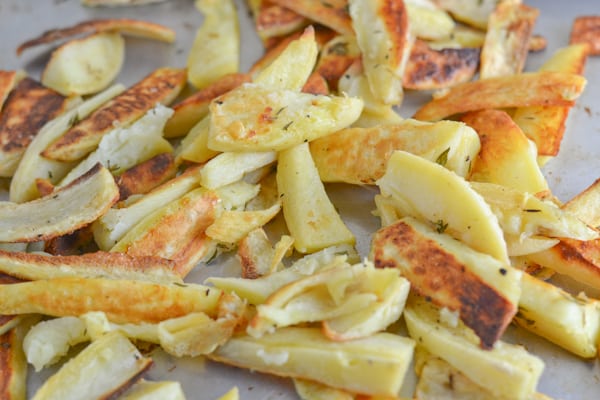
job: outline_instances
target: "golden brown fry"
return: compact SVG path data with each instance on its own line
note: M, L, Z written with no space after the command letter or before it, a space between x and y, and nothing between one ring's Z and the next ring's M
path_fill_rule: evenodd
M104 311L109 320L116 323L140 323L145 322L154 323L196 312L204 312L212 317L216 316L218 301L221 295L221 290L201 285L183 284L161 284L136 280L125 280L98 278L58 278L6 285L0 285L0 314L6 315L36 313L53 316L78 316L91 311Z
M585 87L586 79L580 75L568 73L546 71L533 73L524 73L516 75L492 78L464 83L454 86L441 96L436 97L431 101L423 106L415 113L414 118L427 121L437 121L453 115L483 109L534 106L572 106Z
M338 82L347 69L356 61L360 59L360 52L355 41L352 37L338 35L333 38L324 45L320 53L315 71L322 75L332 90L337 90Z
M440 306L459 313L460 319L475 332L480 339L482 348L491 349L494 343L499 339L517 311L517 299L512 299L497 286L489 281L489 276L483 277L478 263L486 268L495 269L499 280L512 281L514 287L519 288L519 274L502 263L481 253L477 261L474 261L474 255L464 256L470 249L465 246L461 252L447 247L448 241L424 233L415 220L403 219L378 231L373 238L372 256L375 266L379 268L399 268L404 276L411 281L411 288ZM436 231L430 229L434 236Z
M594 181L594 182L581 192L564 204L561 208L574 215L590 226L598 228L600 225L600 178Z
M403 77L403 86L408 89L440 89L471 80L476 72L479 65L480 48L447 48L439 50L432 50L425 41L418 40L414 43Z
M43 156L53 160L68 161L76 161L95 149L103 136L115 128L115 123L122 127L127 126L141 117L158 103L168 104L175 99L186 82L186 70L166 67L158 69L144 78L124 92L111 100L95 111L88 117L76 124L68 131L51 144L42 152Z
M274 3L295 11L295 12L332 29L342 34L353 35L352 23L347 9L348 1L344 0L313 1L314 0L270 0Z
M53 90L45 87L33 79L26 77L17 84L8 97L0 115L0 176L7 177L12 176L26 148L33 138L45 123L51 120L66 109L69 103L66 98Z
M91 33L111 31L117 31L123 34L144 37L151 39L172 43L175 39L175 31L162 25L151 22L125 18L119 19L95 19L82 22L70 27L54 29L45 32L35 38L22 43L17 49L17 55L19 55L26 49L43 44L50 43L77 35Z
M272 39L287 35L300 29L309 23L308 19L292 10L268 0L252 0L248 2L251 9L254 20L255 28L257 33L267 49Z
M119 176L116 182L119 188L120 195L119 200L122 201L135 194L145 194L161 184L174 177L177 169L175 163L174 157L172 153L161 153L127 170Z
M35 317L29 317L14 328L0 336L0 398L8 400L12 400L25 399L27 391L27 362L25 354L23 350L23 340L32 323L38 319Z
M588 44L589 54L592 55L600 55L600 16L581 16L576 18L573 24L570 36L570 44L583 43Z
M17 84L19 80L19 72L15 71L0 70L0 110L2 110L4 104L9 94Z
M92 231L90 226L88 225L71 233L50 239L44 242L44 251L53 255L79 255L97 250L97 246L94 240Z
M490 16L485 41L481 53L481 59L480 78L484 79L499 76L504 76L521 73L525 64L529 49L529 43L533 28L540 10L515 2L500 2Z
M313 72L308 78L302 89L302 92L308 93L316 95L329 95L329 88L326 80L321 74L317 72Z
M96 252L79 255L54 256L50 255L20 252L10 252L0 250L0 273L6 274L11 277L12 281L4 279L0 281L1 284L18 282L17 279L30 280L36 280L66 277L94 278L107 277L118 279L127 279L160 282L177 282L181 280L174 270L177 264L173 261L153 256L135 257L121 253Z
M208 114L208 106L213 99L237 87L243 83L251 81L248 74L234 73L225 75L206 87L173 106L174 113L165 126L164 133L164 137L171 138L186 135L192 127Z

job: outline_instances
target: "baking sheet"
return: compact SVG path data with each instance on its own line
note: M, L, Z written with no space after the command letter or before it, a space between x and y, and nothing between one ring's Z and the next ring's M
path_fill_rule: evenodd
M165 24L177 32L176 44L168 44L137 38L127 38L125 65L118 80L127 85L135 82L158 67L166 66L183 67L196 30L202 20L201 14L196 11L191 0L171 0L165 3L145 6L120 8L85 8L76 0L0 0L0 69L24 69L32 76L37 78L50 53L51 45L28 50L20 57L16 57L15 50L20 43L49 29L66 26L91 18L122 17L138 18ZM600 176L600 58L589 58L585 73L588 83L585 91L570 114L560 154L545 166L544 171L554 194L565 202ZM158 351L151 353L156 363L148 375L151 380L180 380L188 399L215 399L234 386L239 387L241 399L296 399L291 381L221 365L201 359L175 359ZM546 367L539 386L541 392L559 399L600 399L600 366L598 360L584 361L549 343L521 330L511 328L504 339L523 344L531 351L544 359ZM598 3L594 1L567 2L559 0L532 0L525 3L542 10L534 31L548 38L548 48L544 51L530 56L526 69L534 70L556 49L567 44L572 21L576 16L598 13ZM334 203L357 237L359 252L367 254L371 234L378 226L378 221L367 212L374 208L372 200L375 189L351 187L347 185L329 185L328 190ZM262 47L252 28L247 9L242 0L237 0L242 36L242 71L246 71L260 55ZM221 259L216 263L196 269L189 277L190 281L202 282L207 276L235 273L235 264ZM408 92L405 102L398 112L408 118L419 104L429 97ZM49 369L37 374L30 374L28 384L31 394L55 370ZM402 394L409 397L415 380L409 376ZM572 285L567 279L561 283Z

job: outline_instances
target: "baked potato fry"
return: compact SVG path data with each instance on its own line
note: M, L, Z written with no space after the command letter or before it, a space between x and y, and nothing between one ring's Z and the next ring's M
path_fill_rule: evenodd
M149 281L159 283L180 282L181 278L175 273L175 261L153 256L135 257L120 253L96 252L73 256L55 256L44 254L18 252L0 251L0 272L24 280L40 280L64 277L97 278L103 278Z
M600 201L600 179L598 179L561 206L561 208L575 216L590 226L595 227L600 227Z
M439 89L452 86L461 83L469 81L474 77L480 62L480 49L472 47L460 48L452 48L432 49L427 42L416 40L412 47L409 58L406 65L402 81L404 88L409 89L424 90Z
M60 370L49 378L36 392L32 399L40 400L50 398L72 399L95 398L109 397L121 391L141 378L142 374L152 366L152 359L143 356L135 346L124 336L118 332L112 332L94 341L68 362L62 366ZM90 379L95 383L90 386Z
M352 25L347 7L349 1L345 0L329 0L326 2L307 0L269 0L272 2L292 10L301 15L311 20L319 23L332 29L341 34L349 35L353 35Z
M54 184L64 177L72 167L72 164L47 159L39 155L48 145L62 135L77 121L84 118L110 99L122 92L125 88L121 85L116 85L96 95L70 110L58 116L44 125L33 139L25 151L11 181L9 192L9 201L19 203L29 201L39 197L36 184L37 179L48 179Z
M0 314L26 314L37 313L52 316L78 316L91 311L104 311L110 321L117 323L140 323L145 322L156 323L167 319L179 317L194 312L204 312L211 316L216 315L216 310L221 291L217 289L195 284L162 284L143 281L100 278L74 278L68 277L0 285ZM129 307L122 307L125 303Z
M461 120L476 131L479 135L481 146L480 150L474 159L473 165L469 179L473 181L494 183L532 194L548 190L548 184L538 164L536 147L525 135L519 127L506 112L498 110L480 110L462 115Z
M338 81L347 70L356 60L360 59L360 51L356 43L355 38L351 36L337 35L326 43L323 46L320 52L315 71L324 77L332 91L338 90Z
M279 202L266 209L262 210L243 211L239 210L225 211L215 219L215 220L206 230L206 235L212 239L222 243L231 244L236 244L246 236L253 230L264 226L276 216L282 208Z
M403 94L402 85L402 79L412 44L407 11L403 1L393 0L378 0L372 1L348 0L349 12L352 18L352 24L356 37L358 46L361 50L364 69L373 95L384 104L399 105L402 101Z
M27 361L23 349L23 342L26 332L37 319L35 316L30 316L9 331L0 336L0 372L0 397L7 400L12 400L25 399L27 391Z
M93 223L92 227L95 240L100 249L108 251L112 247L131 229L146 216L150 214L154 211L181 197L191 190L199 186L199 179L200 167L191 167L180 175L164 183L134 202L118 208L112 208L104 215Z
M221 151L263 151L282 150L327 135L350 125L359 117L363 107L362 99L350 97L316 95L288 90L277 90L268 88L258 83L253 84L247 83L213 100L210 105L210 123L208 145L210 149Z
M41 82L46 86L66 96L75 95L87 95L96 93L107 88L119 74L125 58L125 43L123 38L120 34L112 32L99 32L83 38L70 41L62 45L52 52L51 56L41 75Z
M421 39L432 40L443 39L450 36L455 27L456 23L449 14L437 6L434 1L426 0L406 0L405 5L409 20L410 29L413 36Z
M543 360L527 352L523 347L498 340L493 349L487 350L482 349L477 346L477 338L460 323L456 326L450 326L444 323L439 311L435 307L421 299L409 296L409 300L404 311L404 316L410 336L431 353L445 360L471 380L489 389L494 396L512 399L529 399L534 392L544 367Z
M164 130L164 137L169 138L180 137L185 135L202 119L208 114L208 106L213 99L237 87L243 83L249 82L250 78L248 74L235 73L222 76L217 80L173 106L174 113L172 117L168 120Z
M480 79L517 74L522 73L529 50L529 43L535 23L539 14L539 9L528 6L519 2L506 1L499 3L489 17L485 40L481 53Z
M273 41L290 34L299 30L310 22L307 18L290 9L278 4L275 4L269 0L249 0L247 3L252 13L256 32L262 41L266 48L270 48L273 43Z
M235 182L243 178L245 174L270 164L277 160L277 153L272 150L267 152L225 152L220 154L213 158L205 164L203 166L199 173L200 183L205 187L211 189L216 189Z
M239 25L236 8L233 0L195 0L195 6L204 16L202 24L198 29L191 47L188 53L187 62L188 80L195 87L199 89L204 88L226 74L230 74L239 72L240 56L240 42Z
M125 400L185 400L185 395L180 383L176 381L152 381L141 379L141 380L132 385L129 389L120 396L120 399Z
M367 395L396 396L403 382L414 348L414 343L411 339L390 333L378 333L365 338L343 342L333 342L323 336L318 329L289 327L276 330L274 333L257 338L246 336L235 336L206 357L212 360L257 371L276 375L313 380L329 386Z
M72 127L65 133L52 141L43 151L42 155L50 160L72 161L79 160L94 150L100 142L103 136L114 130L116 126L124 128L136 121L159 103L165 105L171 103L177 96L185 84L186 70L165 67L156 70L93 112L89 117L75 120Z
M522 129L526 136L535 142L537 147L537 151L540 156L555 156L559 153L560 146L565 129L565 124L570 108L561 106L535 106L531 107L519 107L513 112L512 117L516 124ZM588 54L586 45L582 44L577 44L561 48L554 52L552 56L540 67L539 71L550 71L574 73L582 75Z
M126 170L161 153L172 152L172 146L162 135L164 125L173 112L170 108L159 104L154 108L150 109L140 118L130 125L123 127L117 127L101 137L97 148L70 170L68 174L62 179L58 185L60 187L67 185L80 176L92 166L99 163L108 169L113 175L118 176Z
M579 16L574 20L570 36L569 44L573 44L582 43L588 46L589 55L600 55L600 35L597 33L600 26L600 18L597 16Z
M586 79L580 75L560 72L545 71L532 73L529 72L515 75L491 78L458 84L448 89L447 93L437 97L423 106L415 113L414 118L429 121L436 121L453 115L475 110L501 108L535 106L572 106L585 87Z
M403 150L420 156L434 162L439 161L447 168L464 177L468 176L473 161L477 155L480 147L479 140L475 131L462 123L451 121L442 121L435 123L424 123L420 121L406 119L396 124L380 125L369 128L347 128L310 142L310 151L321 178L325 182L344 182L356 184L373 184L384 175L389 158L395 150Z
M502 262L488 255L476 252L450 236L436 231L432 228L411 218L404 218L399 221L376 232L373 238L370 256L377 268L395 268L410 281L413 290L439 306L457 313L466 326L472 329L480 339L480 346L485 349L492 349L495 343L502 335L516 313L521 290L520 285L521 272Z
M65 28L53 29L45 32L33 39L26 41L17 48L17 55L21 54L25 49L35 46L50 43L81 34L101 32L107 32L116 31L126 35L138 36L170 43L175 40L175 32L167 27L151 22L125 18L118 19L96 19L84 21L73 26Z
M26 148L33 138L46 123L65 111L79 101L79 99L68 99L51 89L45 87L38 82L26 76L14 87L3 106L0 116L0 176L9 177L13 175Z
M456 20L483 30L487 29L489 18L499 2L499 0L435 0L435 3L440 7L450 13Z
M216 219L220 211L218 207L219 199L216 193L203 188L199 188L191 191L150 214L143 219L124 235L109 251L114 252L121 252L135 257L146 256L155 256L176 261L174 272L184 278L202 258L211 253L213 245L210 239L205 236L207 229Z
M120 201L125 200L132 195L141 194L145 194L166 181L173 178L176 173L176 169L174 157L172 153L166 152L157 155L126 170L115 180L119 188L120 197Z
M18 71L0 70L0 111L1 111L7 98L9 94L16 86L20 80L24 78L26 74Z
M436 163L403 151L396 151L391 156L384 176L376 182L383 195L391 197L398 209L403 210L402 214L435 225L439 231L449 234L481 253L488 254L507 265L509 262L506 245L498 219L482 196L472 189L466 180Z
M519 310L514 320L518 325L543 337L569 351L583 358L594 358L597 354L598 341L600 337L600 302L588 298L584 295L575 297L550 283L548 283L524 273L521 283L522 287L522 295L519 301Z
M7 242L30 242L44 240L70 233L92 222L101 216L114 204L118 201L118 189L109 171L97 164L77 180L50 195L24 203L16 203L6 202L0 203L0 241Z
M282 202L283 212L287 227L294 239L294 248L301 253L311 253L332 246L346 243L352 245L356 242L354 235L347 227L329 199L311 156L308 143L304 143L278 153L277 184Z

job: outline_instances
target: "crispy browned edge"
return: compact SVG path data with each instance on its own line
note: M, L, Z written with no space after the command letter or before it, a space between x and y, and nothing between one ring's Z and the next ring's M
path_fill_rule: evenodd
M4 107L0 116L0 141L1 151L5 153L23 152L34 137L44 124L55 117L64 110L67 102L65 97L29 77L25 77L16 86L7 97Z
M32 47L53 42L81 34L117 30L129 27L141 27L148 30L159 32L167 37L175 35L173 30L165 26L153 22L138 20L127 18L117 18L113 19L95 19L84 21L70 27L53 29L43 32L42 34L19 45L16 51L18 56L25 50Z
M350 16L348 12L348 4L347 0L331 0L325 1L303 0L270 0L274 3L290 9L307 18L343 34L353 35L353 30Z
M270 39L280 37L301 29L309 23L309 20L305 17L290 9L274 3L268 0L264 0L259 3L258 9L252 10L255 27L257 34L262 40L266 48L270 42Z
M600 55L600 15L589 16L581 16L576 18L573 23L570 35L570 44L581 43L585 43L588 45L589 55Z
M421 235L403 220L381 229L375 233L372 244L372 258L376 268L399 268L401 272L411 283L411 288L437 305L458 312L462 321L475 332L481 340L480 346L485 349L491 349L493 345L501 336L517 311L517 305L511 303L499 293L480 279L477 275L469 271L452 255L446 251L436 242ZM499 269L498 274L504 273Z
M17 72L15 71L0 70L0 111L2 111L3 105L9 94L15 86L17 82Z
M449 48L438 50L431 49L427 43L421 40L416 40L412 48L409 59L406 66L403 77L403 86L408 89L424 90L433 89L439 89L451 86L471 80L477 71L479 66L481 49L477 48Z
M159 68L145 77L140 81L96 110L86 118L79 122L47 147L42 153L44 157L61 161L72 161L81 158L94 149L104 134L115 128L115 122L126 124L137 119L158 103L168 103L173 100L185 83L187 75L185 69L167 68Z
M156 187L174 177L177 171L177 167L175 164L174 154L170 153L161 153L145 161L130 168L121 174L116 180L119 190L120 196L119 201L126 200L129 196L136 194L144 194L149 192Z

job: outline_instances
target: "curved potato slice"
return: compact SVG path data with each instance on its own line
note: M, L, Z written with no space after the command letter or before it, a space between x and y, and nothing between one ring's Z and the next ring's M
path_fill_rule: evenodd
M69 233L90 223L105 213L112 205L118 201L119 193L118 188L110 172L98 164L89 171L70 185L47 196L26 203L18 204L7 202L0 204L0 241L7 242L30 242L44 240Z
M330 28L342 34L353 35L353 30L351 21L347 7L347 0L333 0L323 1L301 0L271 0L271 2L292 10L299 14Z
M125 47L124 40L119 33L98 33L82 39L71 41L63 45L53 52L50 60L43 71L41 80L44 85L64 95L86 95L95 93L106 88L116 77L120 71L124 60Z
M137 36L172 43L175 39L175 32L169 28L155 23L127 18L119 19L95 19L82 22L70 27L50 30L43 33L38 37L27 41L19 46L17 50L17 55L20 55L25 49L39 45L53 42L80 34L114 31L127 35Z
M535 106L572 106L583 90L587 82L585 78L577 74L545 71L544 72L524 73L515 75L496 77L459 84L449 89L444 95L436 97L431 101L422 106L414 115L415 119L430 121L437 121L456 114L483 109Z
M392 199L411 216L435 224L438 231L443 231L460 240L477 251L488 254L508 265L509 263L506 244L497 217L481 195L471 188L467 181L438 164L403 151L397 151L390 157L386 173L377 183L384 195L391 195Z

